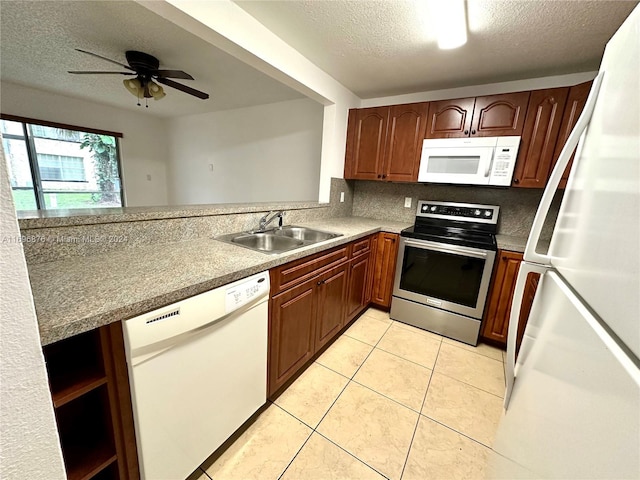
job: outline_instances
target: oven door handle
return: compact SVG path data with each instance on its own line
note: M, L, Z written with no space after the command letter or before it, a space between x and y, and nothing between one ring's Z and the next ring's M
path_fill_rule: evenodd
M418 241L403 239L405 244L405 245L417 248L437 251L446 253L450 253L463 256L467 256L477 258L486 258L488 254L484 251L458 246L450 245L452 246L444 246L443 244L424 240Z

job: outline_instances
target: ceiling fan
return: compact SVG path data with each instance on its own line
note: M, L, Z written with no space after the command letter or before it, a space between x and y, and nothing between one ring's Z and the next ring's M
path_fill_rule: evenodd
M85 50L77 49L75 50L107 61L129 70L125 72L119 71L68 71L72 74L111 74L131 76L136 76L132 79L125 79L123 83L127 90L138 98L138 106L140 98L159 100L166 95L161 87L157 82L204 100L209 98L208 94L174 81L170 78L193 80L192 76L182 70L175 70L159 69L159 63L158 59L148 54L137 51L126 51L125 55L128 65Z

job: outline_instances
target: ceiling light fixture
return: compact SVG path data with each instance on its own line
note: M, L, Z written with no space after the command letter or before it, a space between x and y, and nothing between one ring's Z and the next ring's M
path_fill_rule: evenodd
M467 30L465 6L465 0L430 0L430 11L433 16L432 25L436 27L438 47L441 49L452 49L457 48L463 45L467 42Z
M148 104L147 102L149 98L154 98L154 100L159 100L166 96L161 86L149 79L143 77L143 76L139 76L134 79L125 79L123 83L125 87L130 93L138 98L137 106L141 106L140 101L141 98L145 98L145 105L148 109Z

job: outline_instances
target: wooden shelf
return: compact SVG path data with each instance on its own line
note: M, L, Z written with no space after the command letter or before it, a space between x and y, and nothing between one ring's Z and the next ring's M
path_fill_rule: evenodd
M108 378L103 374L92 372L85 373L83 372L78 375L75 375L66 382L64 387L59 387L60 389L52 392L54 407L58 408L75 399L85 394L102 385L106 384Z
M128 379L121 325L117 323L68 338L44 347L43 351L45 358L58 430L68 480L140 480Z
M67 472L68 480L87 480L92 478L99 473L115 462L117 457L113 448L108 445L94 445L89 444L85 445L68 446L65 450L66 457L65 459L68 463Z

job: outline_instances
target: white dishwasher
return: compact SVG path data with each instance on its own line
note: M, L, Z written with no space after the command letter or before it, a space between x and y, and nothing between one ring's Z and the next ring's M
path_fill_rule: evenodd
M139 459L142 478L147 480L184 479L194 470L266 401L269 272L263 272L123 322L125 345L130 381Z

